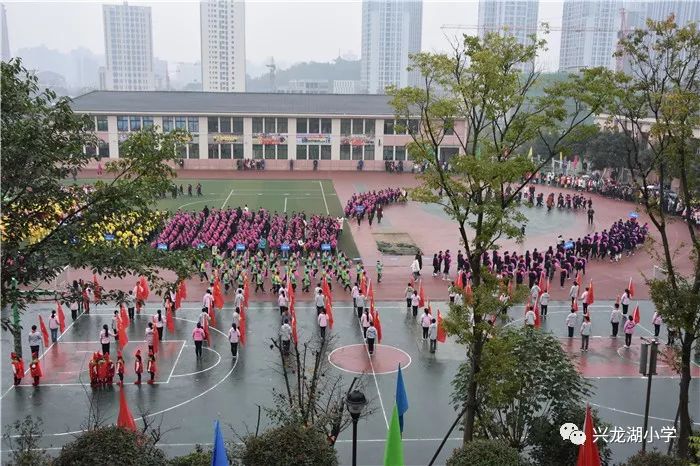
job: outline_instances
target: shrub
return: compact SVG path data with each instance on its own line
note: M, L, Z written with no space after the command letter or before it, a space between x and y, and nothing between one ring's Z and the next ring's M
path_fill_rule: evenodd
M157 466L166 464L165 455L144 435L114 426L110 426L87 431L80 435L73 441L64 446L54 464L56 466L70 466L83 465L87 466L102 465L122 465Z
M174 466L211 466L212 457L211 459L212 453L210 450L205 451L201 445L196 445L194 450L187 455L176 457L169 461L169 465Z
M520 462L518 451L502 442L490 440L475 440L465 444L463 447L456 449L447 461L447 466L518 466Z
M685 460L670 456L665 455L655 451L653 452L645 452L647 453L640 452L629 458L625 464L625 466L689 466L689 462Z
M334 448L329 445L325 435L315 429L293 424L289 424L271 429L257 437L250 436L244 439L244 445L241 457L243 463L247 466L286 466L290 465L321 466L334 466L339 463Z

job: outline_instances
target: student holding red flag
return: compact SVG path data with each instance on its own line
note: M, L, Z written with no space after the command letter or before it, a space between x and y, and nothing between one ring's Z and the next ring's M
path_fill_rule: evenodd
M444 343L446 340L446 332L444 328L443 319L440 311L438 308L437 313L437 341Z
M224 305L224 299L221 288L221 285L218 273L216 273L215 276L213 290L213 306L219 309L222 309Z
M24 364L22 358L15 353L13 351L11 354L11 361L13 373L14 385L18 385L20 384L25 372L24 368Z
M381 343L382 339L382 330L380 318L379 313L378 311L375 311L373 317L373 326L375 327L377 334L377 343Z
M168 303L166 305L166 325L168 330L171 334L176 332L175 331L175 325L172 307L172 304Z
M44 347L48 347L49 343L49 334L47 329L41 316L39 316L39 320L44 346Z
M157 371L157 368L155 356L154 352L150 352L149 355L147 366L147 372L149 372L150 376L150 378L147 383L152 385L155 381L155 375Z
M37 326L32 324L31 330L27 337L28 343L29 344L31 353L38 353L42 342L42 336L37 330Z
M60 302L56 302L56 306L57 308L56 310L58 318L59 326L61 333L65 332L65 316L64 311Z
M625 289L620 299L620 302L622 306L622 311L624 316L627 316L632 294L630 290L631 289Z
M30 364L30 373L33 379L33 386L38 386L40 379L43 375L43 373L40 364L38 352L34 352L32 355L32 360Z

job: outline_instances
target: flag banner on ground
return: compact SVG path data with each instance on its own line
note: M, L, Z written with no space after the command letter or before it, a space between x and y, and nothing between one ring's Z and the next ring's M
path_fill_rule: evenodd
M330 287L325 277L322 280L322 292L326 299L326 302L331 304L330 305L332 306L332 296L331 292Z
M446 340L446 332L444 328L442 315L441 314L440 310L438 308L437 313L437 339L440 343L444 343Z
M546 290L547 284L544 270L540 274L538 286L540 288L539 295L543 294L547 289Z
M118 330L117 328L119 338L118 343L121 350L125 348L128 343L128 337L126 331L126 326L127 326L126 322L120 319L118 325Z
M96 274L94 274L93 277L93 295L95 302L97 302L101 300L101 288L98 281Z
M49 334L46 327L42 317L40 315L39 317L40 329L41 331L44 344L45 348L49 346Z
M634 284L631 277L630 277L628 285L629 295L630 298L634 297L635 292L634 289Z
M592 283L592 279L589 284L589 287L586 302L587 305L591 305L593 304L595 299L594 294L593 281Z
M595 441L594 428L590 405L587 403L583 431L585 435L585 442L579 446L577 462L577 466L601 466L600 455Z
M422 279L420 284L419 291L419 307L421 307L422 308L425 304L425 294L422 282Z
M183 299L183 300L187 298L187 290L186 285L184 280L181 280L179 283L178 291L179 289L181 299Z
M402 372L400 364L399 363L398 368L396 391L395 398L396 396L396 406L398 411L400 428L401 433L403 433L404 420L403 416L407 411L409 407L408 400L403 379Z
M535 314L535 328L541 328L541 318L539 308L539 296L535 301L533 310Z
M120 305L120 314L119 312L120 321L126 325L127 327L130 323L130 319L129 319L127 310L123 302Z
M215 326L217 325L215 313L212 304L210 304L208 309L208 313L211 323L211 325Z
M216 274L215 277L213 289L213 296L214 306L219 309L222 309L224 305L224 298L222 293L220 280L218 274Z
M331 329L333 326L334 320L332 307L327 301L326 304L325 308L328 318L328 325Z
M129 430L135 432L137 431L137 427L135 421L131 412L128 406L125 395L125 391L122 386L120 389L119 414L118 412L117 427Z
M397 406L395 405L393 409L389 430L388 430L384 456L384 466L405 466L404 462L402 442Z
M634 310L633 315L633 320L635 324L639 324L641 320L639 305L637 305Z
M159 346L160 340L157 328L156 329L154 325L153 340L153 351L156 355L159 351Z
M360 290L362 294L367 295L368 291L367 286L367 281L364 273L363 273L360 279Z
M57 311L57 315L59 323L59 325L61 333L65 332L65 315L62 306L60 302L56 302Z
M220 426L219 420L216 420L214 426L214 443L211 455L211 466L228 466L229 462Z

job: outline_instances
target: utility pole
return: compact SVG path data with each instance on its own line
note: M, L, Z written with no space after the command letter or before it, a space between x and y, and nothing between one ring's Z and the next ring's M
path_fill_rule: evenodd
M644 417L644 421L642 437L642 452L646 451L647 434L648 426L652 379L653 375L656 375L656 369L658 350L658 342L656 339L648 340L642 338L639 368L640 373L648 377Z

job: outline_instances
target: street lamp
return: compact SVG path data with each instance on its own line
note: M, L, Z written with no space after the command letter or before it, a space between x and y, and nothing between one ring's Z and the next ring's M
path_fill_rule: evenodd
M348 411L352 417L353 429L352 454L352 465L357 466L357 424L360 416L367 402L365 394L358 390L353 390L347 394L346 400L346 404Z

